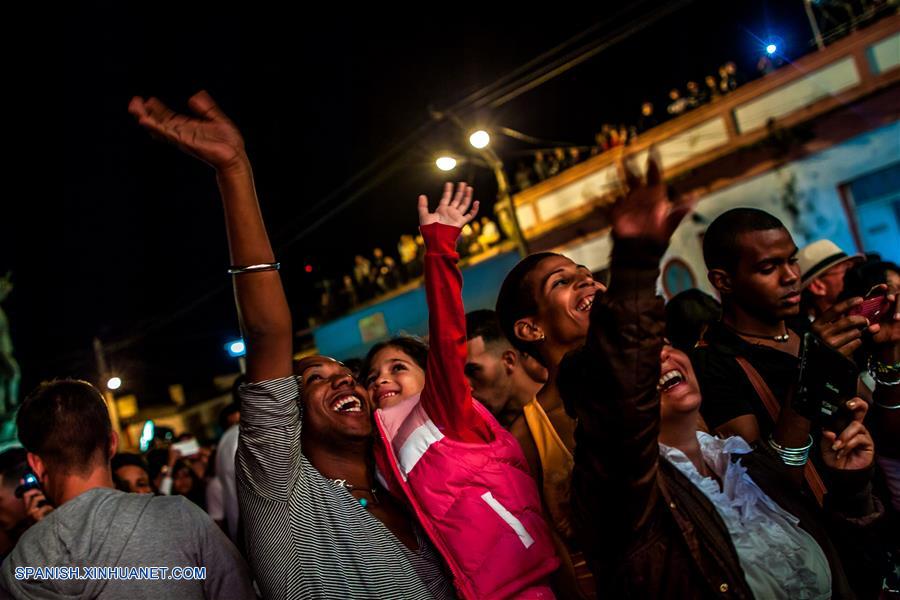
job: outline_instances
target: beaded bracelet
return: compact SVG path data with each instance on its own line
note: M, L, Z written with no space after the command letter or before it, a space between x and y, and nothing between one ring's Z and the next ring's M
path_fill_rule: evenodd
M870 356L867 362L867 369L869 374L877 384L890 387L900 385L900 363L897 362L890 364L883 363ZM886 375L889 379L883 379Z

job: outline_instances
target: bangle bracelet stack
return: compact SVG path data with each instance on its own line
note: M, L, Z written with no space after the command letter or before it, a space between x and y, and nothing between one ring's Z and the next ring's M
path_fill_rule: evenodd
M900 363L897 362L890 364L883 363L875 359L870 356L868 360L867 369L870 375L877 384L885 386L893 386L900 385Z
M807 463L810 450L813 444L813 439L810 434L808 444L803 447L797 448L790 448L782 446L774 441L774 439L771 435L768 440L769 445L779 456L784 464L788 466L803 466Z
M233 275L246 273L268 271L280 269L280 262L274 262L272 263L263 263L244 266L232 266L227 270L228 274Z

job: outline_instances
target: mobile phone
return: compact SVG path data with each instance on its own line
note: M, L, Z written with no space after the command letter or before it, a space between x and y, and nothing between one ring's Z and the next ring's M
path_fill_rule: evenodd
M804 335L801 345L799 377L796 395L792 406L795 411L817 425L838 435L853 421L853 413L846 405L847 401L855 397L857 390L858 369L854 363L829 346L813 333L809 332Z
M20 485L17 486L14 493L17 499L18 498L22 499L25 493L33 489L39 489L41 488L39 480L33 472L29 469L24 475L20 481Z
M870 323L874 323L879 322L885 318L889 313L890 309L890 302L887 300L886 293L866 299L862 304L852 308L847 312L849 316L860 315L866 317Z
M200 451L200 446L195 438L190 439L182 442L173 443L172 447L180 452L183 457L188 457L196 454Z

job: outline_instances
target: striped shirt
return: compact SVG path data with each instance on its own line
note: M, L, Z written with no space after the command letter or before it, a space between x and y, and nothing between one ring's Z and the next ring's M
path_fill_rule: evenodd
M365 599L384 598L424 599L442 595L439 587L433 591L425 585L413 566L402 543L348 493L320 474L301 452L298 386L294 377L241 385L241 421L236 474L241 513L251 564L263 595L267 600L305 598Z

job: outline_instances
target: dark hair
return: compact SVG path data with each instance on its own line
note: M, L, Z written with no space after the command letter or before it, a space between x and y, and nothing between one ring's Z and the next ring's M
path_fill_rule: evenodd
M188 461L184 459L178 459L173 466L170 475L174 479L178 472L185 468L192 482L191 490L183 496L206 511L206 506L205 491L206 487L205 483L195 472ZM177 494L174 490L174 481L173 486L172 494Z
M118 453L111 459L111 470L114 471L125 466L134 466L140 468L149 473L148 466L141 455L133 453Z
M218 425L223 432L229 428L228 421L229 418L232 414L240 412L240 406L238 403L232 402L221 409L218 416Z
M900 273L900 267L893 263L880 260L874 260L855 265L844 274L844 287L837 301L839 301L858 296L864 297L874 286L886 283L887 279L886 274L889 270Z
M144 460L140 455L132 453L118 453L112 457L111 466L112 476L117 489L124 491L129 491L128 486L116 476L116 471L121 468L127 466L133 466L142 469L149 476L149 470L147 465Z
M0 453L0 478L2 478L2 485L7 488L12 489L18 486L21 480L29 470L29 466L27 462L27 451L23 448L17 447L15 448L10 448Z
M740 235L745 233L778 229L786 229L784 225L778 218L762 210L751 208L736 208L725 212L715 219L708 227L703 238L703 257L708 270L720 268L729 271L733 270L739 261L741 249L738 244L737 240Z
M168 448L155 448L147 453L146 457L148 472L150 476L151 480L155 480L164 466L168 464Z
M470 312L466 314L466 323L467 339L470 340L479 337L483 338L486 344L500 341L510 343L501 328L499 320L496 312L488 309L478 309Z
M515 324L518 320L537 314L538 308L534 290L527 280L529 274L545 259L562 255L549 252L541 252L527 256L517 263L504 279L499 292L496 307L496 313L502 332L514 347L521 352L530 354L542 363L542 359L534 344L520 339L514 333Z
M364 380L368 373L373 359L378 352L385 348L390 347L396 348L410 356L417 365L425 371L427 367L427 359L428 345L418 338L407 336L399 336L374 345L368 352L365 358L364 367L360 372L360 378Z
M62 379L42 383L24 400L17 414L18 436L23 446L29 451L37 455L51 467L61 469L67 473L85 473L96 464L98 453L105 464L110 458L109 453L112 436L112 429L108 411L103 397L95 387L86 381L71 379Z
M721 306L715 298L697 289L689 289L674 296L666 305L666 334L672 346L687 353L691 352L706 327L711 323L719 320L721 316Z

